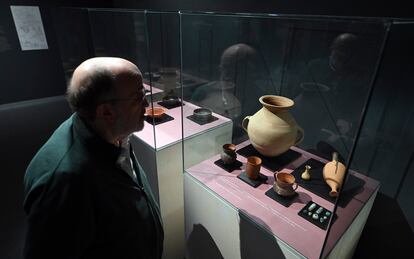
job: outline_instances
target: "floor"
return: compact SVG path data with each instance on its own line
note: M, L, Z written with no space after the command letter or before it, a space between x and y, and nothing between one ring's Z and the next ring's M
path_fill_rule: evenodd
M414 243L414 234L402 212L397 202L393 199L383 194L379 193L377 196L361 237L355 252L353 258L414 258L412 254Z

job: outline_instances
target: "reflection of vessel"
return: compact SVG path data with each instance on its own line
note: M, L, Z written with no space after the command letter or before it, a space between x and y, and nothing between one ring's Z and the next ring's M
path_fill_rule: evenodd
M214 81L200 87L191 97L193 102L200 106L209 108L215 112L224 116L231 119L236 122L240 120L241 112L241 105L238 99L234 95L234 84L224 81Z
M166 105L172 106L175 105L181 104L181 102L177 95L175 93L173 89L170 89L165 95L162 99L162 102Z
M166 93L165 96L166 97L172 96L176 97L174 90L175 89L177 85L178 77L179 72L178 72L177 68L171 67L163 67L159 72L159 73L161 77L158 82L158 83L162 84L164 92Z
M159 72L161 79L160 77L161 82L165 84L170 86L171 85L175 86L175 82L176 82L178 74L177 72L177 68L173 67L163 67Z
M288 150L291 146L295 145L302 141L304 134L302 129L298 126L293 118L288 111L295 103L290 99L285 97L272 95L267 95L260 97L259 101L264 107L261 109L252 116L245 117L242 124L244 129L247 131L250 141L257 151L266 156L272 157L283 153Z
M161 77L161 75L159 73L155 72L146 72L143 74L144 78L149 79L151 76L151 81L158 81Z
M309 148L314 148L317 144L319 140L328 138L327 137L322 129L333 129L334 125L331 114L332 110L327 102L330 92L329 87L323 84L311 82L304 82L300 84L300 94L294 98L295 105L291 112L292 114L300 125L306 125L306 134L307 138L302 142L302 147Z
M323 170L323 177L324 179L331 189L329 195L336 198L338 190L342 185L345 173L346 168L345 167L342 163L338 161L338 153L334 152L332 155L332 161L327 163L324 167Z

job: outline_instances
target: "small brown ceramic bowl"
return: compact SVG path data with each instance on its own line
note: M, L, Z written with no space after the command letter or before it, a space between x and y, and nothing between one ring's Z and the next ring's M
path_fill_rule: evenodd
M146 115L153 118L158 118L162 117L165 113L165 109L160 107L156 107L152 108L147 108L146 111Z

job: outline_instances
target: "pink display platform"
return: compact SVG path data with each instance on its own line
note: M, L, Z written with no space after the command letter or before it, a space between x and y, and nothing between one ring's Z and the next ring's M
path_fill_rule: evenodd
M185 171L188 173L219 196L226 200L229 204L252 219L257 224L266 229L291 247L299 253L308 258L319 258L320 254L326 235L327 231L320 228L299 216L298 212L311 200L331 211L333 210L334 204L304 189L299 186L297 190L298 195L289 207L285 207L264 194L273 186L274 180L273 172L261 167L261 173L269 177L267 183L254 188L245 183L236 177L245 169L246 158L240 155L236 158L244 164L240 170L236 170L230 173L215 165L214 162L219 158L219 154L215 156L189 168ZM329 253L336 243L345 232L368 200L377 190L380 187L378 182L370 178L352 171L350 173L364 182L363 186L359 192L348 202L344 208L338 206L337 213L337 217L333 225L326 247L325 254ZM298 148L292 147L291 149L302 154L302 156L279 171L288 172L290 173L308 159L312 158L325 163L328 161ZM236 147L239 149L250 144L250 142L246 141Z
M231 120L215 113L212 115L218 118L218 120L202 125L200 125L186 118L188 116L192 115L194 110L200 107L188 102L184 102L184 106L166 110L166 114L173 117L175 119L155 126L145 121L145 125L143 130L139 132L135 132L134 135L141 139L146 144L155 149L160 149L176 143L182 141L183 136L182 131L182 127L184 127L184 138L197 135L221 125L225 123L230 123ZM154 107L162 107L155 103L154 103ZM181 118L184 118L183 125ZM156 140L154 137L154 130L155 132Z

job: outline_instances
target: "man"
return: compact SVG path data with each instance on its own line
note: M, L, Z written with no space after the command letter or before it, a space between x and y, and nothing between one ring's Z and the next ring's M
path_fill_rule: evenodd
M128 137L132 132L142 130L144 126L144 114L147 103L142 83L142 74L135 65L123 58L91 58L84 62L75 70L67 92L67 97L74 114L59 127L31 161L24 178L25 190L24 208L28 217L28 228L24 253L25 258L59 259L70 258L161 258L162 251L163 235L160 214L143 171L137 162L128 142Z

